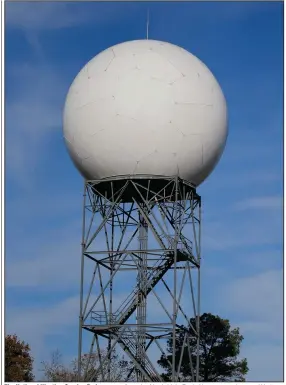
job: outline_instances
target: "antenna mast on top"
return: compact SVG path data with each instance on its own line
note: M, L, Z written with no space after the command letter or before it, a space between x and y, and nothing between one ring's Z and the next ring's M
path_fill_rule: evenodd
M149 7L147 10L147 41L149 38Z

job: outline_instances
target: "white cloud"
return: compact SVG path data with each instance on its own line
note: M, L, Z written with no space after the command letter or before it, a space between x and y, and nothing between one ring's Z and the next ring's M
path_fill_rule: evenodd
M235 204L235 209L239 211L241 211L257 209L265 210L270 209L280 209L282 215L282 208L283 198L280 196L266 196L264 197L257 197L246 199Z
M232 310L239 314L248 314L248 316L261 321L266 318L267 320L282 316L283 278L282 270L273 270L271 271L266 271L258 275L237 279L228 285L227 289L224 294L225 301L224 302L225 306L235 304Z
M282 367L283 319L283 277L282 270L270 270L253 276L237 279L220 287L214 294L219 299L218 310L224 314L231 314L231 319L238 320L231 326L238 326L245 339L242 345L241 356L247 357L250 371L248 376L248 380L257 381L282 381ZM276 355L275 361L271 352Z
M16 28L21 28L31 30L58 29L76 26L91 21L93 17L93 15L84 11L75 4L53 2L33 3L15 3L11 2L11 3L6 4L6 21L7 25Z
M135 8L133 4L126 5L121 3L103 4L99 4L87 3L79 5L78 3L54 2L17 3L9 2L6 6L6 23L8 27L19 28L26 30L42 31L47 30L75 27L82 25L86 26L91 23L95 24L109 23L128 16L130 12L134 12Z
M63 290L67 287L75 286L79 281L79 272L81 249L81 222L69 216L64 223L50 228L43 226L42 230L38 232L36 227L33 232L35 236L27 237L25 232L18 233L17 228L15 230L15 238L22 239L20 243L13 241L14 232L10 227L9 231L9 238L6 242L9 246L6 256L5 273L6 287L22 288L33 288L37 287L39 291L54 291L60 288ZM20 222L25 224L24 218L19 217ZM38 219L44 223L44 217ZM35 219L34 223L39 222Z
M247 376L247 381L258 382L283 382L283 346L277 346L261 342L261 344L256 344L242 349L241 355L247 357L250 370ZM267 339L266 335L263 336L265 337L261 339ZM282 335L281 338L282 341Z
M67 287L76 286L79 280L80 256L80 245L79 238L77 243L76 238L70 235L70 240L66 239L57 246L58 240L50 242L54 243L43 248L39 247L33 254L38 254L38 256L31 258L25 258L6 265L6 287L23 288L38 288L39 291L57 291L58 289L63 290Z
M242 249L248 246L258 246L260 247L266 245L268 246L280 244L282 243L282 214L280 219L279 217L273 221L268 215L263 219L254 220L254 218L243 221L234 221L229 218L224 220L224 222L208 222L204 224L204 229L203 240L204 238L203 250L211 250L220 251L233 249L237 255L238 248Z
M42 337L47 336L52 333L58 334L61 328L67 326L67 319L68 321L68 325L76 324L79 308L79 296L73 296L65 299L51 306L46 306L45 308L39 307L30 307L26 306L25 311L21 310L21 317L17 318L18 308L12 308L7 312L8 322L6 322L7 328L7 333L17 331L18 334L29 341L38 339L32 334L42 335Z
M46 66L38 66L24 65L9 68L9 73L14 80L9 92L13 93L13 100L6 100L6 164L9 177L14 179L19 184L29 186L36 169L41 165L41 161L46 154L48 149L46 144L50 135L61 128L61 112L64 100L64 96L67 91L68 87L63 78L57 73Z
M230 169L226 169L221 172L222 179L219 183L214 186L216 190L224 191L225 193L231 190L236 191L240 191L245 187L251 187L258 188L256 187L266 188L264 187L278 182L282 180L282 172L280 173L274 172L270 170L260 169L259 167L253 166L250 163L248 168L242 168L239 172L239 178L237 173L232 171L230 164Z
M203 251L216 250L216 251L231 250L231 248L236 255L238 250L256 246L260 248L265 245L270 246L277 246L282 244L283 234L282 230L283 224L283 199L281 195L276 195L258 196L249 198L241 193L241 197L234 193L230 195L226 194L215 205L211 195L203 212L202 242ZM244 255L240 258L247 258L247 253L252 252L251 250L245 250Z
M48 194L46 190L46 186L39 186L33 194L21 194L21 196L17 195L14 199L9 199L6 204L7 221L9 225L13 218L17 218L17 221L23 224L27 225L35 223L40 220L43 226L48 221L52 219L56 221L61 221L67 218L81 219L82 209L82 192L80 188L72 190L63 183L63 189L57 189L56 186L52 190L52 194ZM13 233L17 232L18 227L13 226Z
M263 341L264 340L266 334L268 339L270 339L270 338L274 341L278 340L276 339L281 339L281 334L277 333L277 329L269 320L265 320L261 321L257 320L257 321L248 321L237 324L237 327L239 327L243 336L244 335L251 336L249 335L255 336L256 341L257 340L259 339ZM276 320L273 322L277 323L278 329L282 330L282 316L280 320ZM277 341L280 342L282 341Z

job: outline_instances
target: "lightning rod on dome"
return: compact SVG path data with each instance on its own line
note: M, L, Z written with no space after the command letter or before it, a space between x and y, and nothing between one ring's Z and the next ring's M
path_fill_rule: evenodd
M146 28L147 26L146 36L148 41L149 37L149 7L147 10L147 25Z

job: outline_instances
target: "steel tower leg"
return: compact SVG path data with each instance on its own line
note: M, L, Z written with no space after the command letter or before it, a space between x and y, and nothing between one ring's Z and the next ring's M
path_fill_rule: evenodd
M83 296L84 274L84 260L85 262L84 254L84 250L85 246L84 242L85 232L85 219L86 197L86 185L84 182L83 204L83 223L82 232L81 253L81 265L80 286L80 304L79 325L78 350L78 381L81 381L81 372L82 352L82 348L83 316Z
M111 178L104 181L86 181L84 193L80 304L78 359L79 357L78 378L82 381L106 381L110 382L123 381L163 381L161 374L162 370L156 363L162 353L166 353L166 340L171 338L173 350L169 364L171 379L179 382L183 355L188 352L192 371L191 381L200 381L199 370L200 261L201 213L201 200L192 184L177 178L154 178L150 176L143 176L139 179L125 178ZM113 362L114 353L123 356L131 363L131 367L117 369ZM177 342L178 333L183 334L183 348L178 348ZM92 338L91 344L87 341L89 334ZM81 363L83 352L86 359Z
M138 331L137 354L137 358L140 363L143 368L144 366L145 359L146 339L146 300L147 294L146 290L147 284L147 255L146 251L148 248L148 226L144 218L139 212L139 248L141 252L140 257L138 263L138 288L139 286L138 294L137 317ZM136 370L136 377L138 382L144 381L144 377L140 371L141 370Z

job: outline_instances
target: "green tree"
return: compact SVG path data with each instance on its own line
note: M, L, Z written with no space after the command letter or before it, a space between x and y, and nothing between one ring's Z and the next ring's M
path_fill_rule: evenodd
M94 381L102 381L102 374L105 381L109 381L109 371L110 373L110 382L118 382L125 381L133 366L130 362L125 360L124 358L113 352L110 360L108 359L104 360L107 353L102 350L100 359L95 353L90 356L86 354L84 354L81 359L81 366L82 376L80 380L82 382L93 380ZM49 361L42 362L42 371L44 372L45 380L52 382L78 382L78 360L76 359L72 360L70 364L66 365L62 364L62 356L57 349L52 355L51 360ZM96 380L93 376L96 368L98 368L100 361L103 363L102 368L99 372ZM135 371L133 370L129 378L130 381L135 381Z
M30 355L30 346L23 341L20 341L16 335L7 335L5 338L5 382L30 382L34 380L34 377L32 372L33 368L33 359Z
M200 318L200 345L199 352L200 356L199 377L199 382L228 382L232 381L239 382L245 381L245 376L248 372L247 359L239 359L240 347L243 338L240 333L239 328L231 329L229 321L213 315L209 313L204 313ZM179 332L176 341L176 351L175 358L177 370L180 360L180 355L183 347L183 355L180 370L180 380L187 381L193 381L192 373L196 376L196 345L197 341L190 327L189 334L189 348L186 339L184 343L185 332L183 330ZM162 354L158 364L166 371L162 375L165 381L171 381L171 374L170 362L172 362L173 342L171 337L167 342L167 354ZM196 329L196 318L190 320L191 325Z

